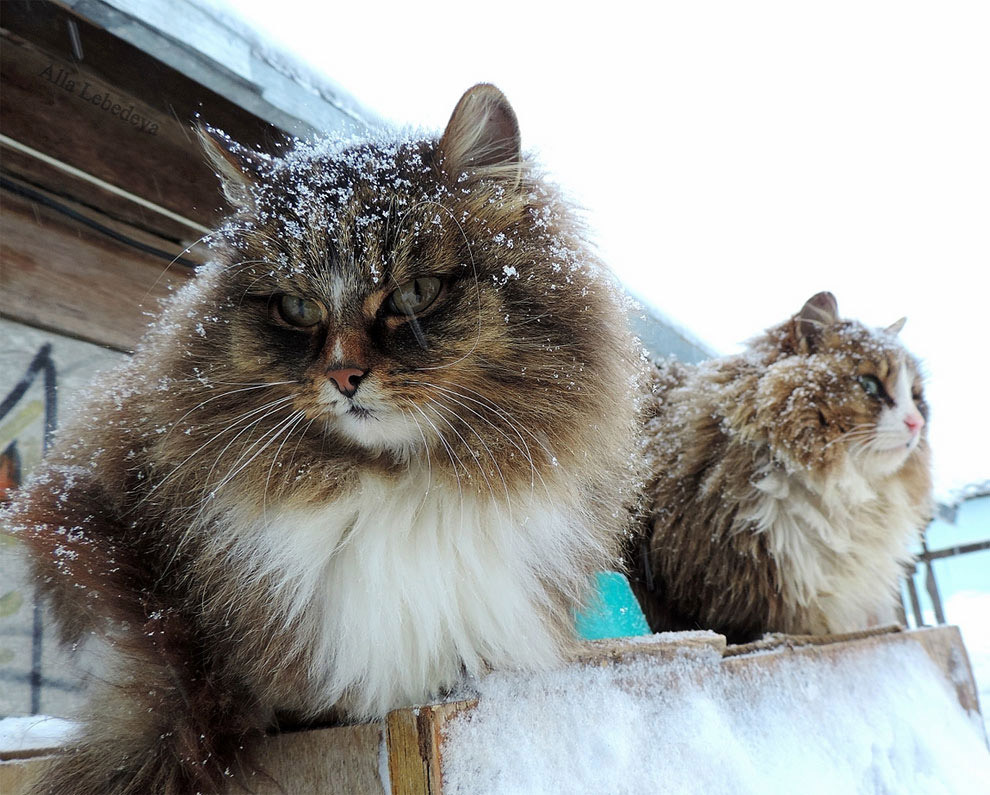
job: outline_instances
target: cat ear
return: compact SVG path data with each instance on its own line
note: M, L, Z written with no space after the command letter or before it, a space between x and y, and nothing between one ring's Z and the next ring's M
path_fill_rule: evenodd
M254 164L250 160L250 151L238 144L221 130L204 124L198 124L195 129L201 145L209 163L219 177L224 195L231 205L240 210L252 211L256 208L251 188L254 182L255 172Z
M886 328L885 332L892 335L897 335L903 328L906 323L907 318L903 317L898 320Z
M814 347L812 343L821 330L837 322L838 318L837 302L832 292L824 291L811 296L794 318L794 329L797 343L804 348L810 350Z
M470 88L461 98L454 110L438 146L444 155L444 165L449 176L456 180L466 169L503 167L517 177L521 160L521 140L516 115L503 93L493 85L483 83Z

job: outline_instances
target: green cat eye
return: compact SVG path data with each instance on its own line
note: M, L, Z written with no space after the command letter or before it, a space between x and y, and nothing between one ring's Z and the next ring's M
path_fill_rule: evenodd
M876 377L868 375L858 376L858 382L867 394L873 397L880 397L883 392L883 388L879 381Z
M323 308L319 302L298 296L284 294L277 297L277 307L280 317L288 323L298 327L308 327L318 324L323 318Z
M412 315L425 311L436 299L442 290L442 283L440 279L435 277L421 277L405 283L400 286L390 294L386 300L386 310L394 314Z

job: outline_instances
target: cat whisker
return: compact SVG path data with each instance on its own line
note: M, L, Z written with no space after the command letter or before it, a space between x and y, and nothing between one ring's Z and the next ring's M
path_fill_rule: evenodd
M285 403L295 399L296 395L292 394L271 400L262 405L244 412L232 419L223 417L200 427L209 428L224 425L225 429L213 437L212 441L225 433L238 427L245 420L274 408L274 410L255 420L234 437L233 441L256 424L277 411L279 407L284 407ZM225 448L217 458L221 457L227 448Z
M428 399L427 406L432 408L437 418L446 423L457 437L473 459L478 470L489 489L493 502L497 501L496 500L494 489L482 464L480 457L474 449L468 444L466 440L453 424L440 412L440 406L436 401Z
M517 420L505 409L482 393L463 385L453 384L452 382L440 381L439 383L449 386L458 386L462 389L476 396L480 402L502 418L512 427L526 433L546 454L548 462L553 461L556 456L538 436Z
M230 390L202 401L173 423L165 438L191 414L208 404L216 400L232 395L267 387L271 387L290 384L296 384L299 382L294 380L269 383L251 384L247 384L241 389Z
M221 484L209 490L199 502L195 517L190 519L185 530L177 543L170 562L166 568L167 571L174 562L180 550L184 547L186 542L191 536L200 524L202 520L204 512L207 506L208 501L212 500L222 486L229 482L232 477L253 461L255 457L268 447L271 442L269 442L262 447L253 457L235 472L228 475ZM248 428L256 427L258 423L266 417L280 410L276 409L249 424ZM278 432L270 441L274 441L284 428L287 423L281 423L275 427ZM196 508L196 505L190 505L186 512L190 512ZM244 453L235 464L239 463L244 458ZM252 450L258 443L256 442L248 451ZM295 412L289 418L295 417ZM210 474L212 474L213 468L210 469ZM231 425L227 430L235 426ZM209 476L204 480L208 481ZM174 470L169 477L175 472ZM297 413L302 415L302 412ZM266 438L263 435L262 439Z
M249 459L226 475L220 484L210 490L204 499L211 499L228 483L249 465L281 435L292 423L305 416L304 412L298 411L293 413L286 419L265 434L249 448L248 453L260 444L262 445ZM235 465L245 456L245 452Z
M270 464L263 492L263 515L267 523L267 504L268 490L275 465L282 450L286 443L291 437L292 433L305 419L305 413L299 410L298 418L288 429L285 433L285 437L277 449Z
M125 516L150 499L152 495L183 470L186 464L214 441L231 430L244 419L269 407L276 401L272 401L261 408L240 416L221 431L212 437L190 454L177 465L160 481L152 487L142 499L123 514ZM276 399L280 403L294 398L294 395Z
M185 248L168 263L142 297L139 303L143 303L161 280L173 265L186 254L190 252L194 247L205 241L209 238L219 233L220 230L213 230L203 235Z
M448 455L451 461L452 467L458 487L458 491L462 512L463 510L463 489L457 468L458 463L467 473L467 469L453 451L441 432L420 407L414 404L409 405L421 414L425 420L433 429Z
M539 478L550 498L549 488L542 476L537 470L529 447L522 436L512 423L502 414L481 402L448 388L427 382L413 381L411 383L440 391L448 395L450 399L487 423L518 451L529 464L531 472L531 490L535 490L535 478ZM462 402L457 398L462 398L490 411L502 420L517 436L525 449L519 447L509 435L483 415Z
M427 461L428 477L428 483L427 488L419 505L417 511L425 504L432 487L432 465L430 453L430 447L427 442L425 434L419 422L412 413L400 408L401 413L409 418L416 427L422 439ZM407 460L407 472L411 467L412 457Z
M497 460L489 447L482 437L470 423L465 422L466 427L474 434L491 459L496 472L501 480L506 498L506 504L509 514L510 521L512 520L511 513L511 499L508 486ZM455 417L459 417L458 413L438 401L431 401L435 406L448 412ZM485 473L480 460L475 456L478 465L484 477ZM489 487L492 492L493 501L495 496L490 483L489 482ZM486 483L488 479L486 475Z
M823 449L826 449L837 443L848 441L869 436L875 432L875 425L872 423L866 423L855 426L826 444Z
M286 408L285 401L279 401L278 405L267 404L263 409L268 409L265 413L255 419L237 433L218 454L204 480L208 483L213 473L227 451L244 433L253 432L261 422ZM247 453L245 452L236 460L232 466L236 466L243 458ZM244 420L239 420L230 425L228 430L233 429L237 424ZM248 416L259 413L258 408L249 414ZM248 451L253 448L253 445Z

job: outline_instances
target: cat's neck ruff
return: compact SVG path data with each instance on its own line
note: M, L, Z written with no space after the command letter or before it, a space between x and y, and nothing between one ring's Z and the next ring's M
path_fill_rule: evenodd
M388 478L366 472L355 478L352 488L324 505L270 507L264 516L248 522L231 522L229 560L251 580L270 583L273 617L302 645L310 664L311 691L299 700L312 715L341 704L354 716L379 717L396 706L422 702L486 666L545 668L561 659L561 627L569 623L551 589L580 590L581 559L599 554L596 540L572 504L534 491L509 498L493 490L471 491L435 479L426 467L413 464L404 475Z
M918 517L898 477L878 479L865 475L860 465L848 458L840 471L824 479L802 469L787 470L767 464L754 481L754 497L743 517L767 536L771 553L788 575L782 582L782 598L820 633L852 631L878 620L893 619L888 613L892 596L877 583L896 585L903 565L911 557L911 546L918 534ZM806 617L802 612L814 605L822 607Z

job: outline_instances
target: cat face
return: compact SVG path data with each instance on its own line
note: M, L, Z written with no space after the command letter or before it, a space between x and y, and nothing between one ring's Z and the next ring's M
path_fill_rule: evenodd
M609 433L600 409L616 392L631 389L628 338L613 289L587 253L578 230L557 197L521 156L515 117L500 91L483 85L465 94L440 141L377 139L348 143L300 144L281 159L267 159L207 134L207 149L238 212L223 228L215 264L199 275L201 299L189 313L189 364L246 386L240 394L217 399L209 411L244 414L245 407L266 418L275 445L318 445L339 455L387 455L399 460L421 455L469 480L506 487L515 479L528 482L568 451L581 456L592 426Z
M926 440L928 412L919 365L896 338L903 321L885 329L871 329L858 322L838 318L834 300L830 294L818 294L787 324L770 332L783 355L770 365L760 384L762 419L774 443L809 468L831 467L845 457L854 462L864 474L880 477L896 473Z

